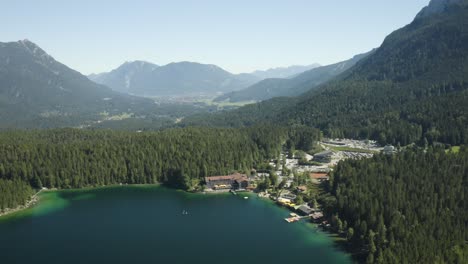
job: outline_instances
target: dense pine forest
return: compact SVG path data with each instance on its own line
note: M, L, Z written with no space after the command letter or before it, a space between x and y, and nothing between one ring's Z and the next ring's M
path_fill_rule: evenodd
M29 199L30 199L34 192L31 186L27 183L19 179L10 180L6 179L0 179L0 213L3 209L8 208L17 207L17 206L26 204Z
M468 207L465 196L468 192L468 149L462 147L459 153L446 152L442 149L430 148L425 151L409 149L395 155L377 155L370 159L356 160L349 160L339 163L330 180L331 192L335 198L328 209L333 218L332 223L338 232L346 236L350 246L367 256L367 263L468 263L468 231L467 227Z
M261 165L264 161L279 155L282 145L287 143L297 149L308 149L321 135L318 130L305 127L289 128L260 125L244 129L221 129L199 128L173 129L157 132L145 132L141 133L101 130L91 131L72 129L66 129L35 131L13 131L0 133L0 209L10 208L23 204L30 196L33 188L79 188L89 186L99 186L111 184L136 184L161 183L186 190L199 187L200 180L205 176L226 174L238 171L249 173L252 168Z

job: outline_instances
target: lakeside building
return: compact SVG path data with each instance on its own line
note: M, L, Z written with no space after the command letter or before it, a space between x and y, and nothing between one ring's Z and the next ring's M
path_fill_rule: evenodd
M313 181L320 183L326 181L330 180L329 179L328 173L316 172L312 172L314 173L310 173L310 179Z
M231 189L237 190L240 189L247 189L249 186L249 180L247 176L248 175L238 173L234 173L236 174L221 176L215 176L205 177L205 179L206 187L214 190Z
M333 153L331 150L327 150L319 153L315 154L314 153L313 160L318 162L327 163L331 162L331 160Z
M294 201L297 197L297 196L291 193L287 193L283 194L279 197L282 199L286 201L286 199L289 203L290 202Z
M324 215L323 216L323 212L319 211L317 211L311 214L311 219L315 222L320 221L320 219L322 219Z
M305 215L309 215L313 213L315 211L307 205L305 204L306 205L301 205L297 210L300 214Z

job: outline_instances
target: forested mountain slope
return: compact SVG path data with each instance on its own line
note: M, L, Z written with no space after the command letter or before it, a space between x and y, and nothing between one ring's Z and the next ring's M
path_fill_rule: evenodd
M199 123L218 125L247 125L257 122L270 122L290 124L304 124L322 129L327 136L335 137L373 138L385 143L406 145L412 142L437 141L453 144L460 144L468 142L468 6L455 3L446 7L443 11L416 18L411 24L390 34L378 49L335 80L288 102L284 100L278 104L267 101L254 106L247 106L230 113L214 114L210 116L196 116L185 121L192 124Z
M440 141L452 144L466 143L468 139L468 90L468 8L454 5L442 13L417 18L409 25L389 35L379 49L371 56L357 64L344 79L326 85L316 92L311 92L297 104L283 112L279 118L319 127L331 136L362 137L369 137L377 139L382 142L407 144L426 138L429 142Z
M297 96L314 88L330 80L354 66L357 62L371 53L370 51L369 53L359 54L348 60L325 66L317 67L299 74L290 79L280 78L271 78L263 80L248 87L247 88L222 95L216 98L216 101L222 101L227 100L231 102L248 101L263 101L274 97L287 96Z
M18 42L0 43L0 127L38 127L64 125L76 125L83 121L93 119L101 112L106 111L110 113L135 112L144 107L152 107L152 101L137 98L117 93L106 87L95 83L79 73L58 62L38 46L30 41L23 40Z

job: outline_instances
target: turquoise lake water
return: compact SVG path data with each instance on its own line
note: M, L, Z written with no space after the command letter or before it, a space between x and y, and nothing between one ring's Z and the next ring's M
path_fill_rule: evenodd
M289 224L284 221L290 211L250 194L247 200L241 195L223 194L215 195L191 194L156 186L148 187L131 186L71 191L49 192L42 194L40 203L35 207L17 214L0 219L0 263L206 263L328 263L352 263L351 258L337 247L329 236L305 221Z

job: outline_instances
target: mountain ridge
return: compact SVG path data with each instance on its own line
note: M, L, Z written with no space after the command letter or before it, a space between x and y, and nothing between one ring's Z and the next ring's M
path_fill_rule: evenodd
M431 0L429 4L425 7L416 15L415 19L418 19L436 14L439 14L445 12L449 8L455 6L453 5L458 5L462 6L464 5L468 5L468 1L464 0Z
M300 73L289 79L283 78L269 78L258 82L242 90L236 91L222 95L216 98L215 101L223 101L228 100L229 102L252 101L261 101L276 97L285 96L289 97L293 96L297 96L320 85L337 76L351 67L360 60L369 54L370 52L367 53L359 54L348 60L324 66L316 67L307 71Z
M320 67L321 65L317 63L312 63L314 64L306 65L293 65L285 67L277 67L271 68L264 70L257 70L253 72L249 73L263 79L274 78L291 78L306 71L310 70L314 68Z
M75 126L86 120L97 120L101 112L118 113L131 110L136 110L143 106L151 106L151 101L137 98L115 92L105 86L94 83L80 73L57 61L37 45L29 40L22 40L15 42L0 43L0 118L1 122L0 127L42 127L68 125Z
M146 62L128 62L107 73L87 76L98 83L106 85L117 91L132 94L146 96L183 96L192 95L213 94L240 89L258 81L260 79L250 74L231 74L218 66L211 64L204 64L186 61L174 62L161 66ZM140 68L136 67L140 64Z

